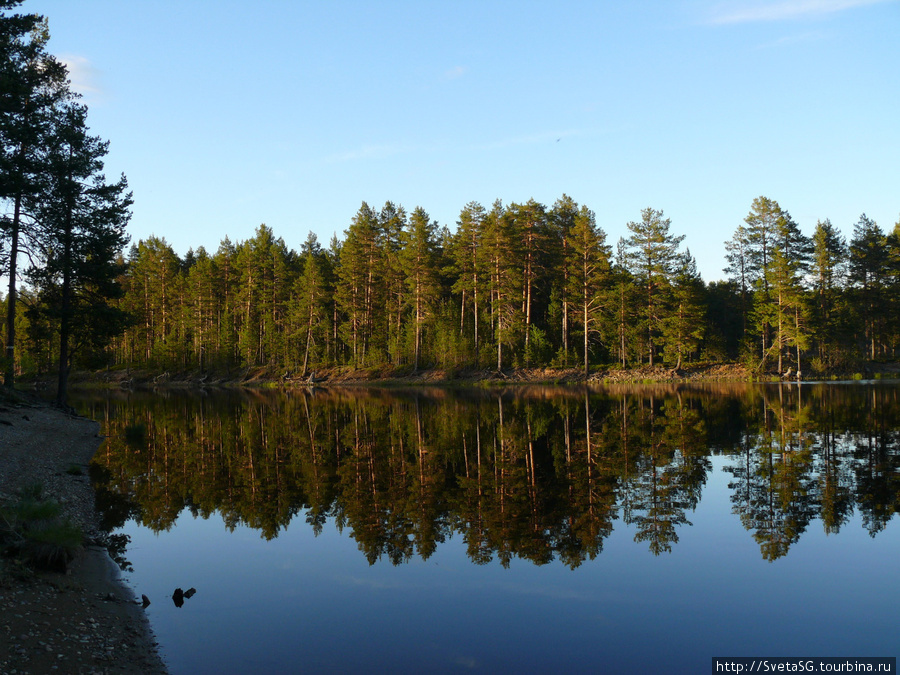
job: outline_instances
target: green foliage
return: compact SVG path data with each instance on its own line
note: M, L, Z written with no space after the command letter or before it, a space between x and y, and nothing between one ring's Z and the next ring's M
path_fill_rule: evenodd
M545 331L537 327L532 327L531 332L531 337L525 348L525 358L528 363L535 364L545 364L550 362L552 358L552 347Z
M629 248L627 262L639 288L642 306L639 314L641 327L646 337L646 348L649 364L653 365L659 342L663 332L663 323L669 315L670 298L679 246L684 237L670 234L671 219L664 218L661 210L647 208L642 210L642 220L638 222L628 222L628 228L633 234L626 242Z
M27 497L16 503L10 508L5 510L4 515L12 522L14 527L18 527L22 524L26 524L35 521L43 521L53 519L60 515L61 509L60 505L54 502L42 501Z
M18 501L0 508L0 545L6 553L36 568L63 571L82 545L83 535L81 528L61 516L61 506L55 502L40 499L40 485L21 491Z

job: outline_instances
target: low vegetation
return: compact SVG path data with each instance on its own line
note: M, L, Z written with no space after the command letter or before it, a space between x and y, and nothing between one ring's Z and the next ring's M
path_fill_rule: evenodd
M16 497L5 504L0 505L0 547L4 556L15 561L4 566L14 569L23 565L38 569L64 572L84 542L82 529L63 516L60 504L44 498L40 485L19 490Z

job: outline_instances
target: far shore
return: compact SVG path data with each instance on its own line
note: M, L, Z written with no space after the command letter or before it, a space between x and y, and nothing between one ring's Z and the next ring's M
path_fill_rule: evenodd
M549 367L469 370L413 369L388 365L366 368L356 368L348 366L314 369L304 373L289 370L266 368L248 368L224 371L194 369L158 371L118 368L95 371L79 371L70 377L70 387L104 387L124 389L213 388L219 387L284 388L371 386L507 386L548 384L597 386L627 384L710 383L721 382L777 382L900 379L900 363L865 362L852 369L822 373L809 371L799 373L790 366L783 372L754 372L742 363L691 363L676 369L667 365L642 366L629 368L610 366L593 369L586 375L582 367ZM53 390L56 382L47 375L23 379L22 386L39 390Z

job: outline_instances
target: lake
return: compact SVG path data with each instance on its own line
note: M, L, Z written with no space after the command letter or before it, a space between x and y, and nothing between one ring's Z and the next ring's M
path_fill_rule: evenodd
M599 389L539 387L504 389L318 389L309 391L75 392L78 411L99 421L107 438L94 459L99 505L116 542L128 584L153 602L146 610L172 673L603 671L607 672L709 672L712 656L896 656L900 529L895 517L900 501L900 386L872 382L828 384L655 385ZM172 599L176 588L195 592Z

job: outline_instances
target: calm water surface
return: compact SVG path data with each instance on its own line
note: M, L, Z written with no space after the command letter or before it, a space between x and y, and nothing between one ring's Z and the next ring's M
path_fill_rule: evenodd
M99 502L132 570L125 575L136 592L152 599L147 611L172 673L423 671L466 672L590 670L604 672L709 672L711 656L896 656L900 530L894 516L900 504L900 387L883 384L809 386L653 387L591 391L535 387L510 391L394 390L164 394L82 394L77 407L101 422L108 437L96 458ZM171 599L176 588L197 590L180 608Z

